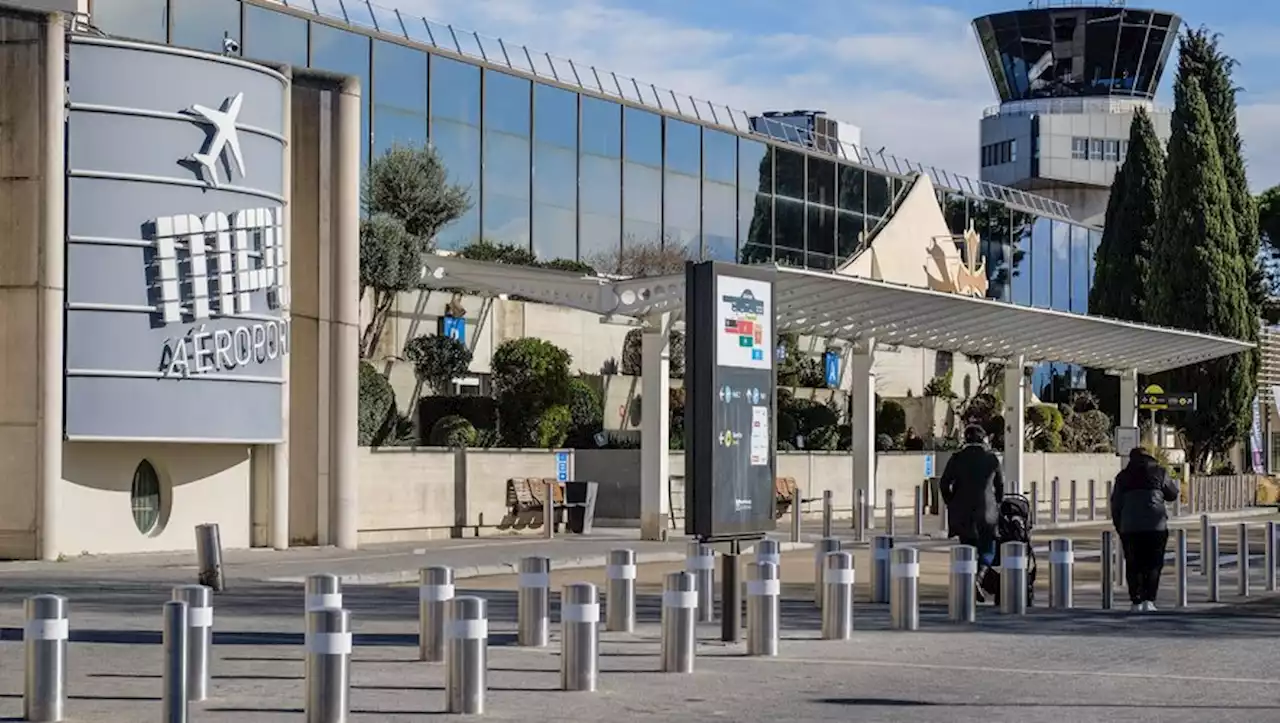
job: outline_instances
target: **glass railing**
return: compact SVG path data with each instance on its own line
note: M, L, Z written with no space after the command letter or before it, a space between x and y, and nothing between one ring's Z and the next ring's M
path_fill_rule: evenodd
M1149 100L1134 98L1104 97L1061 97L1059 98L1041 98L1010 101L984 109L983 117L1043 114L1088 114L1095 113L1106 114L1131 113L1140 107L1157 114L1166 114L1170 112L1169 108L1156 105Z
M1072 217L1066 204L1015 189L1007 188L911 161L880 150L875 151L812 133L808 129L774 119L757 117L754 126L750 113L662 88L627 76L465 30L363 0L282 0L283 5L355 27L373 30L458 55L470 57L532 75L750 135L772 139L801 147L825 150L844 159L877 170L900 175L919 173L928 175L937 187L986 200L995 200L1039 215L1068 219Z

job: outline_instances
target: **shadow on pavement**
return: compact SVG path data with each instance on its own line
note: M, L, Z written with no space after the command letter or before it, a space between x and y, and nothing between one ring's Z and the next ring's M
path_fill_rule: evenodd
M1219 705L1173 704L1165 705L1142 703L1061 703L1026 701L1020 701L1007 703L948 701L944 703L895 699L863 698L818 698L816 702L826 704L853 707L929 707L942 706L949 707L998 708L1004 707L1021 708L1131 709L1197 710L1270 711L1280 710L1280 706L1252 705Z

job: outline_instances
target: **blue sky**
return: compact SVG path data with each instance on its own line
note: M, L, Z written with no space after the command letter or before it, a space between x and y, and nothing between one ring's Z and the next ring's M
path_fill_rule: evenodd
M443 22L583 62L749 112L773 109L818 108L863 128L864 144L946 169L976 176L978 121L984 108L997 103L969 22L976 15L1025 7L1026 0L695 0L373 0ZM1280 75L1267 71L1280 66L1280 3L1273 0L1163 0L1154 6L1181 14L1186 25L1206 25L1223 35L1223 48L1239 61L1240 112L1251 184L1256 191L1280 183ZM1157 103L1171 103L1172 61Z

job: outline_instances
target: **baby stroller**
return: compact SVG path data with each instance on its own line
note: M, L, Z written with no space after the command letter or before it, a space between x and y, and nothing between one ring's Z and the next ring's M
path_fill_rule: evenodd
M1036 559L1031 541L1031 533L1033 526L1031 519L1031 506L1029 501L1024 495L1011 493L1004 495L999 507L997 552L994 566L986 571L980 583L982 590L993 597L997 604L999 600L999 573L997 569L1000 565L999 545L1008 542L1022 542L1026 545L1027 567L1027 601L1029 606L1033 602L1037 567Z

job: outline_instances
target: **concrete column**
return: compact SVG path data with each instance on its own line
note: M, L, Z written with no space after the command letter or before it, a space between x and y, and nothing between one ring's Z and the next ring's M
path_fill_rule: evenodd
M1138 389L1137 372L1133 370L1126 370L1120 373L1119 410L1118 422L1120 426L1131 427L1138 427L1137 398Z
M1017 355L1009 359L1004 371L1004 407L1003 414L1005 422L1003 469L1006 491L1019 493L1030 487L1025 484L1024 471L1025 412L1026 408L1025 360L1023 356Z
M43 148L41 190L41 240L38 316L39 360L38 390L39 398L38 512L37 555L44 560L55 560L61 551L58 532L58 493L63 477L62 452L64 425L64 409L65 243L65 168L66 40L65 16L56 13L48 15L45 22L43 69Z
M332 389L333 393L331 432L333 540L338 548L356 549L358 545L358 474L356 464L358 397L359 330L359 246L361 159L360 107L361 91L358 79L350 78L344 81L338 95L335 122L336 126L333 290L334 296Z
M290 459L289 455L291 392L289 381L291 368L290 357L286 356L281 365L281 442L273 447L271 455L268 534L270 546L280 551L289 548L289 497L290 481L289 477ZM280 281L284 290L279 297L280 313L286 329L290 328L290 290L293 286L291 237L292 219L292 143L284 145L282 185L285 202L282 247L284 258L282 266L285 277ZM283 128L292 129L292 69L286 66L280 70L289 82L283 91ZM288 339L288 350L292 353L292 339Z
M875 421L875 377L873 369L875 339L871 338L860 341L853 347L849 356L851 434L852 474L851 509L856 501L857 490L864 490L868 504L875 510L878 498L876 482Z
M669 395L670 348L669 339L670 314L652 316L642 335L641 424L641 534L643 540L661 540L668 529L670 511L669 496L670 478L669 453L668 449L670 422ZM692 484L693 480L686 480L686 484Z

